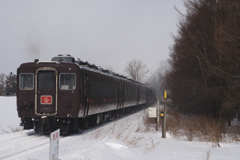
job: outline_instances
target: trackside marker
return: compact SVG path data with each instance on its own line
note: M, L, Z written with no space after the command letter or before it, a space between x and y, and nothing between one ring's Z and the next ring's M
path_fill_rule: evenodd
M59 143L60 133L60 129L59 129L55 131L50 134L50 149L49 156L49 160L59 160L58 155L59 157Z

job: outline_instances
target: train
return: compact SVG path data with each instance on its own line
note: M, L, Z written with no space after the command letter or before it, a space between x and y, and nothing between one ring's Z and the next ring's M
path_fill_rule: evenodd
M155 103L155 96L152 89L141 83L118 74L85 61L83 61L70 55L57 55L47 62L40 62L37 58L32 62L22 63L17 70L17 89L16 93L17 97L17 113L21 120L21 124L24 129L33 129L38 133L49 133L59 128L62 135L66 135L77 132L87 127L100 124L104 122L112 120L122 115L130 113Z

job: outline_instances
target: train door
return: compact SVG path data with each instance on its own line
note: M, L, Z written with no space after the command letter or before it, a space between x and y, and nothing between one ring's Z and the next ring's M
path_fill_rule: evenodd
M53 115L57 114L57 106L58 80L58 73L56 69L49 67L42 67L38 69L35 74L35 99L35 113L38 115Z
M85 118L88 114L89 109L88 98L88 91L89 93L88 88L89 88L88 85L89 85L88 80L88 75L87 71L84 71L83 74L82 89L83 90L82 103L83 109L84 107L83 115Z
M117 109L121 109L123 106L123 93L122 95L123 91L123 83L120 79L118 82L117 80L117 88L116 86L117 90Z
M117 109L120 109L120 89L121 85L120 81L118 81L120 82L116 81L116 86L114 86L114 89L116 87L116 92L115 90L116 94L116 105Z
M121 108L125 107L124 106L124 81L121 80L120 82L121 84L120 90L120 94L121 98L119 99L121 99L120 104L121 102Z
M140 102L140 87L139 86L135 87L138 89L136 89L137 95L137 106Z
M122 105L124 109L126 98L126 82L124 81L122 81L122 99L123 97L122 104Z

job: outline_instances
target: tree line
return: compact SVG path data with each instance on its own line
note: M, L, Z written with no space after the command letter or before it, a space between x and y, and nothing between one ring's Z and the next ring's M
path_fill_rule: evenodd
M226 119L230 119L234 117L239 110L240 100L240 28L240 0L189 0L184 3L187 9L186 15L181 13L182 17L181 21L178 26L178 34L174 36L175 43L171 51L170 60L171 69L165 76L165 81L170 92L173 105L176 109L185 113L196 114L201 114Z
M7 96L16 95L17 80L16 82L17 77L16 74L15 74L11 72L12 73L7 74L3 73L0 73L0 96Z

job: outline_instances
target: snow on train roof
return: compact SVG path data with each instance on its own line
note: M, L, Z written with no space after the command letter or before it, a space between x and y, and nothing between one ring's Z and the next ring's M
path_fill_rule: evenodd
M79 58L75 59L75 58L68 54L66 55L59 55L51 59L52 62L57 62L62 63L60 62L69 63L73 63L77 65L82 69L94 72L105 75L111 77L127 81L143 86L145 85L141 83L128 78L124 76L103 68L99 66L93 65L95 64L90 64L89 62L80 60Z
M93 68L87 64L85 65L79 64L77 60L75 63L76 64L82 69L90 71L101 74L111 77L123 80L128 81L132 83L136 83L136 84L144 86L145 85L141 83L133 80L126 77L113 72L109 70L107 70L97 66L94 66Z

